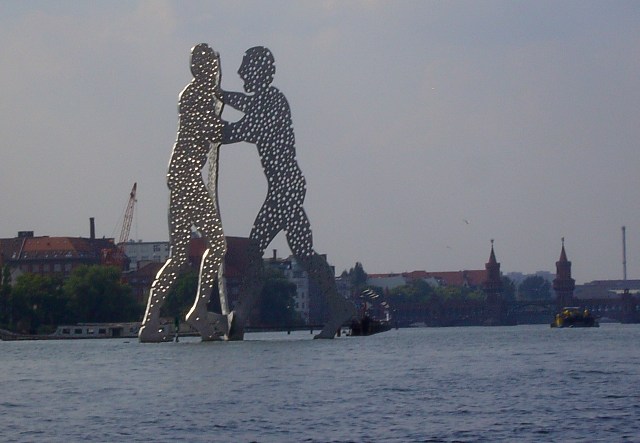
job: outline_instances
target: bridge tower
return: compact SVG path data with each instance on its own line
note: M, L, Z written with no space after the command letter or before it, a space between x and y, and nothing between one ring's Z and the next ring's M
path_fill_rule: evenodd
M498 263L496 259L493 244L495 240L491 239L491 250L489 260L485 265L486 273L486 279L483 283L483 289L487 297L487 301L489 302L499 298L502 292L502 281L500 271L500 263Z
M553 288L556 294L556 297L559 307L570 306L575 303L574 295L575 285L575 281L571 276L571 263L567 258L564 245L564 236L562 239L562 246L560 258L556 263L556 276L553 282Z
M486 273L486 278L483 284L483 290L486 296L486 301L487 317L484 324L491 325L502 325L509 324L507 320L507 314L506 303L502 296L503 287L500 269L500 263L497 262L493 246L494 240L491 238L491 250L489 260L485 265Z

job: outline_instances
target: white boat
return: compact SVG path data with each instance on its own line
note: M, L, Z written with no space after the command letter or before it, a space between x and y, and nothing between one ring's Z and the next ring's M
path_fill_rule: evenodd
M64 325L58 326L55 332L48 337L61 339L70 338L137 338L140 326L140 322L126 322L124 323L80 323L76 325Z

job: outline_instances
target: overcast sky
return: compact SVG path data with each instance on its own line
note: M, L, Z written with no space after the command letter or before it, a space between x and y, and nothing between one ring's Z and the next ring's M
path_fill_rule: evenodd
M160 242L168 239L166 169L176 135L178 94L190 80L189 57L191 46L204 41L220 52L224 90L243 90L236 71L247 48L261 44L273 50L277 68L274 84L286 95L292 110L298 161L308 183L306 210L312 225L316 251L326 254L338 273L360 261L368 273L482 269L489 256L491 238L503 272L555 271L563 236L577 282L622 278L622 226L626 224L628 278L640 278L640 2L636 1L193 1L4 1L0 3L0 237L14 237L19 230L34 230L36 235L89 236L89 217L95 217L98 236L118 237L130 188L138 182L138 197L131 237ZM243 143L222 147L220 166L221 213L226 235L247 236L265 195L266 184L255 146ZM271 245L282 257L290 254L282 235ZM242 115L227 108L222 117L234 121Z

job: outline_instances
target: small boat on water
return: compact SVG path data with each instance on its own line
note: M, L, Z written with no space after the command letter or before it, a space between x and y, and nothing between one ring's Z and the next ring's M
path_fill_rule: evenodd
M353 320L350 326L349 336L366 336L375 334L387 331L391 329L391 326L388 321L383 321L377 320L366 315L361 318Z
M24 334L4 330L0 330L0 339L4 341L31 340L53 340L76 339L117 338L136 338L140 327L140 322L123 322L121 323L81 323L74 325L66 325L58 326L54 332L50 334Z
M58 326L55 331L50 337L63 339L68 338L137 338L138 333L140 326L140 322L129 322L127 323L80 323L76 325L68 325Z
M564 307L560 313L556 314L555 320L551 324L551 328L563 328L586 327L599 327L599 324L596 318L586 309L583 310L578 307Z

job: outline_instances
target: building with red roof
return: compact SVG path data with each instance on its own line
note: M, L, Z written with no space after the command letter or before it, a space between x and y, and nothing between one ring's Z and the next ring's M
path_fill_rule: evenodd
M53 275L60 276L64 278L68 277L75 268L82 265L93 265L102 264L103 258L108 251L118 251L112 239L100 238L34 236L33 231L21 231L17 238L0 239L0 266L8 265L12 270L12 279L23 273L31 273L44 276Z
M433 285L458 287L481 288L483 283L487 278L487 269L481 270L471 270L449 271L434 272L430 271L418 270L409 272L382 274L368 274L368 278L367 283L372 286L377 286L389 290L399 286L402 286L416 280L423 280Z

